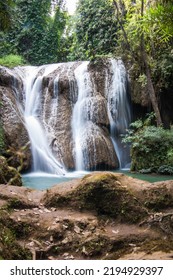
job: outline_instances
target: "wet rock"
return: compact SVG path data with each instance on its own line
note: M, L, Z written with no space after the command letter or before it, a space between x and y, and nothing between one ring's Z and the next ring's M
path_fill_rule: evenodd
M3 129L5 145L7 147L9 160L10 161L10 165L16 168L22 165L22 171L27 170L31 163L31 157L30 146L26 144L29 142L28 134L24 125L24 121L19 109L15 95L12 88L0 86L0 101L2 105L0 112L0 116L1 124ZM22 148L26 146L25 150Z

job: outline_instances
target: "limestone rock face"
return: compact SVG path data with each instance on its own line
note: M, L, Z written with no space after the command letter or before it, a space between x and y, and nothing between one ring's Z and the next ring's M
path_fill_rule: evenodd
M5 143L9 151L9 156L13 156L11 161L10 164L15 167L18 167L20 164L20 159L16 154L19 150L29 142L28 134L25 127L24 122L24 120L17 104L18 100L17 102L13 89L9 87L4 87L0 86L0 103L2 104L0 107L0 118L1 122L4 132ZM30 151L29 146L28 146L23 155L23 170L27 170L29 167L31 163L31 155Z
M41 66L38 70L37 74L33 80L33 86L39 76L41 80L41 88L38 92L38 98L40 103L34 113L43 128L49 146L56 159L68 169L75 169L77 146L77 140L74 135L72 122L75 106L80 98L79 93L79 87L81 87L80 77L76 77L76 69L84 62L72 62L54 65L51 71L47 74L47 66ZM112 119L117 121L117 117L113 115L113 110L109 113L108 105L109 99L106 90L106 84L108 84L108 79L112 80L113 73L109 70L111 63L105 60L97 65L90 63L88 65L86 78L84 78L82 87L85 92L85 96L80 105L80 116L84 124L77 128L80 133L80 146L84 161L85 170L108 169L114 169L119 167L119 162L114 147L110 133L110 116L112 113ZM31 150L30 145L26 145L29 141L28 133L25 127L24 111L26 98L25 89L25 72L27 67L20 67L20 75L17 69L10 70L6 68L0 67L0 101L2 105L0 108L0 118L4 131L6 144L15 154L15 150L21 152L20 156L16 157L16 160L13 159L11 164L17 167L21 162L22 156L22 170L30 169L32 162ZM114 107L114 101L110 100L110 105ZM80 90L80 95L82 94L82 90ZM78 125L78 121L76 121L76 126ZM28 147L22 150L22 147Z

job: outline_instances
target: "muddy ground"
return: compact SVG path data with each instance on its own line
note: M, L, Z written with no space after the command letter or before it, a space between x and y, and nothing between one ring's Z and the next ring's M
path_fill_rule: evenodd
M0 185L0 259L59 259L106 259L110 260L119 259L173 259L173 181L167 181L154 183L150 183L129 177L123 174L117 174L109 172L95 172L81 179L59 184L53 187L49 190L41 191L33 190L23 187L18 187L6 185Z

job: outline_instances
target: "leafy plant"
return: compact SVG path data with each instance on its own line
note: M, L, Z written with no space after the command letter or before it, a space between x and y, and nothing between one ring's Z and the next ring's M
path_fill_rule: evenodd
M97 1L91 0L79 0L77 8L75 29L74 31L75 33L71 49L74 59L93 59L97 55L102 55L112 53L114 52L117 40L117 31L118 27L117 22L112 4L109 0L101 0Z
M173 165L173 153L172 149L173 145L173 129L168 130L161 127L157 127L151 124L154 115L150 115L144 121L138 120L131 124L130 128L128 132L123 141L126 142L131 143L131 161L132 159L131 170L133 171L137 171L150 169L153 170L153 167L156 171L160 166L167 165Z
M160 166L158 170L158 173L164 175L173 175L173 166L165 165L161 166Z
M0 65L5 66L11 68L16 67L14 66L24 65L25 63L25 62L22 56L11 54L5 56L1 58L0 59Z

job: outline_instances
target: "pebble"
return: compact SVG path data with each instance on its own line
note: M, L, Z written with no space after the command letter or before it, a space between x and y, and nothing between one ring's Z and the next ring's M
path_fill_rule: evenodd
M81 229L77 226L74 227L74 233L75 231L78 235L81 231Z
M52 212L46 208L44 208L44 212L48 213Z
M63 241L62 239L62 244L67 244L69 241L70 240L66 237Z

